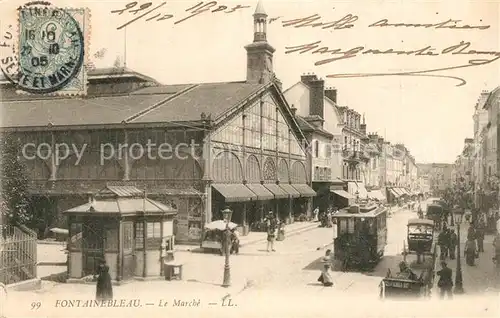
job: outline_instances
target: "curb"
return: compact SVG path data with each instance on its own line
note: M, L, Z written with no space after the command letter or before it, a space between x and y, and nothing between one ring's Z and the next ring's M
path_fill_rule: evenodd
M292 236L318 228L318 226L317 224L313 224L310 226L306 227L295 230L288 233L285 232L285 237L289 237ZM262 238L260 239L259 239L247 242L243 244L240 244L240 247L252 245L259 243L266 242L267 240L267 238ZM266 232L261 232L264 233Z

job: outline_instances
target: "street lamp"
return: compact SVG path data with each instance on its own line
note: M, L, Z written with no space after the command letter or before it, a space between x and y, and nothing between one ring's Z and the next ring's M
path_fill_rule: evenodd
M457 294L462 294L464 293L463 284L462 274L461 263L460 240L460 227L463 217L463 211L458 210L456 214L454 214L455 219L457 226L457 256L456 254L457 259L457 263L455 281L455 286L454 293Z
M231 285L229 256L230 254L230 236L229 225L233 211L227 207L222 211L222 212L224 219L226 222L226 228L224 233L225 237L224 236L225 244L225 258L224 273L222 287L228 287Z

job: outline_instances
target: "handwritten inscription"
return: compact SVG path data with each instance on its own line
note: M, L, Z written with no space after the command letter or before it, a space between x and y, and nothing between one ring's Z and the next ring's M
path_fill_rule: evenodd
M164 2L150 9L153 3L149 2L145 3L138 6L138 2L134 1L126 4L124 8L110 11L120 16L126 12L133 15L141 14L124 24L118 27L117 30L122 29L140 19L145 18L145 21L149 21L153 20L158 21L168 20L174 18L174 15L169 13L161 13L156 11L167 4ZM235 12L241 9L251 8L250 6L238 5L230 7L225 5L221 5L216 1L211 1L206 3L202 1L195 5L186 9L185 12L189 13L184 17L174 22L174 25L181 23L201 14L206 13L213 13L222 12L227 14Z
M463 41L455 45L450 46L440 50L431 46L428 46L414 50L396 50L392 48L384 49L377 49L360 46L346 50L343 50L338 48L332 49L326 46L320 46L321 40L316 42L290 47L286 47L286 54L290 54L297 53L301 54L305 53L334 55L334 57L320 60L315 62L317 66L326 64L340 60L352 58L362 55L395 55L420 56L466 55L471 56L483 55L492 56L492 58L486 59L482 58L470 59L467 64L446 67L434 69L410 72L382 73L367 73L345 74L333 74L326 77L331 78L367 77L380 76L399 76L403 75L410 76L425 76L451 78L460 81L459 87L467 83L462 78L442 75L430 75L430 73L455 69L478 66L492 63L500 58L500 52L496 51L484 51L469 49L472 43Z
M354 28L355 24L354 23L359 20L358 16L350 13L337 20L325 22L319 14L310 15L305 17L282 21L282 27L291 27L298 28L307 27L338 30ZM377 27L381 28L386 27L391 27L395 28L399 27L414 28L450 29L463 30L482 30L489 29L491 25L461 25L462 20L456 20L450 19L436 23L390 23L388 19L382 19L368 25L368 27ZM271 19L274 21L280 18L279 17Z
M491 28L489 25L459 25L463 20L455 20L449 19L445 21L437 23L389 23L388 19L382 19L378 21L369 25L368 27L404 27L423 28L446 29L474 29L483 30Z

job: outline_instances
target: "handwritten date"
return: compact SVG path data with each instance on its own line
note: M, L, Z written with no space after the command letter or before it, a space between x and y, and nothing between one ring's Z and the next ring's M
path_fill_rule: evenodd
M138 20L145 18L145 21L149 21L153 20L158 21L166 20L174 18L174 14L169 14L154 12L166 4L166 1L150 9L153 4L149 2L138 5L138 2L134 1L126 4L124 8L110 11L115 14L120 15L127 13L134 15L140 14L128 22L118 27L117 30L122 29ZM227 14L235 12L241 9L251 8L249 7L251 6L237 5L231 8L225 5L221 5L216 1L204 2L202 1L197 4L186 9L185 12L189 12L187 16L174 22L175 25L183 22L203 13L209 12L212 13L223 12Z

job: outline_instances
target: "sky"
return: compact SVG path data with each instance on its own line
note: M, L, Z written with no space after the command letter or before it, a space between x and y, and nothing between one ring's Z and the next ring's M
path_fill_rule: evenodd
M325 79L325 86L337 88L339 105L349 107L366 116L367 132L375 132L393 143L404 143L418 162L453 162L463 147L465 138L473 137L473 114L475 105L482 90L491 90L500 85L499 62L426 74L458 77L466 81L465 85L457 87L461 80L443 77L415 76L394 76L335 78L326 78L332 74L413 72L468 64L471 59L494 59L495 55L477 54L462 55L442 54L432 56L405 54L358 54L317 66L317 61L343 56L307 52L286 54L287 48L300 46L320 41L319 47L346 51L359 46L373 50L386 51L391 48L398 51L415 51L429 46L437 53L462 41L472 43L465 51L500 51L499 38L499 23L500 1L445 0L441 1L394 1L372 0L329 1L319 0L264 0L263 5L270 19L278 18L268 25L268 41L276 50L274 57L274 71L285 89L299 81L302 74L313 73ZM201 1L154 1L148 8L147 1L138 1L135 5L130 1L73 1L51 1L54 5L62 7L88 7L91 12L91 28L87 33L88 58L98 67L111 67L117 59L129 68L152 77L164 84L241 81L246 79L246 53L244 46L253 41L253 16L257 0L219 1L213 9L220 5L228 7L227 11L238 5L251 7L238 9L231 13L219 12L204 12L179 23L174 23L192 14L186 11ZM317 14L322 18L314 22L333 22L352 14L350 28L337 29L306 26L302 27L284 26L284 21L308 17ZM434 24L450 20L463 20L457 25L490 26L484 29L453 29L430 27L368 27L381 19L387 19L387 23ZM2 0L0 4L1 20L0 26L15 22L15 8L25 1ZM159 8L118 30L123 25L158 6ZM128 5L129 9L120 14L111 11L124 9ZM139 9L142 5L144 9L135 14L129 10ZM160 21L155 20L170 15L174 17Z

